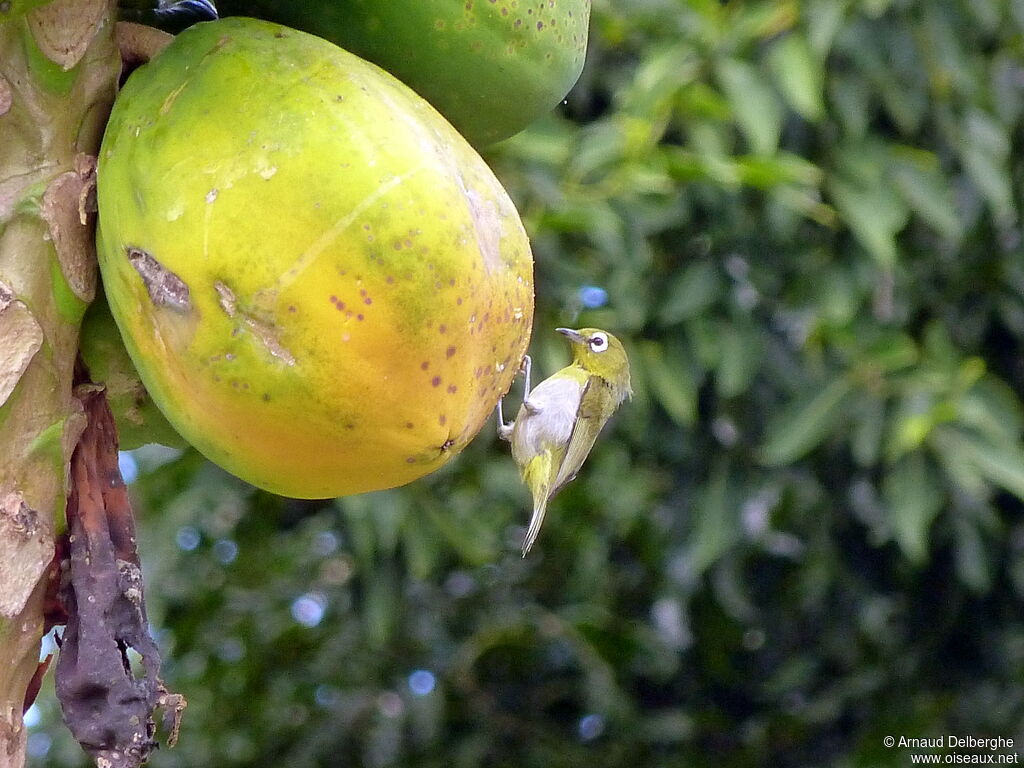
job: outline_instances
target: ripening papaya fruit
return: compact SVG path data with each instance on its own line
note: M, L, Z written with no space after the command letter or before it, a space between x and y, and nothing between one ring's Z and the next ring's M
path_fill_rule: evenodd
M98 248L102 279L110 307L146 389L177 431L210 459L257 486L292 497L327 497L398 486L442 466L475 436L511 383L528 345L533 313L532 255L514 204L481 158L429 104L387 73L322 39L268 22L232 17L191 27L131 76L117 99L101 147L98 169Z
M481 148L512 135L557 106L580 77L587 46L591 0L309 0L300 3L287 0L217 0L222 15L252 14L316 34L388 70L433 104L475 146Z

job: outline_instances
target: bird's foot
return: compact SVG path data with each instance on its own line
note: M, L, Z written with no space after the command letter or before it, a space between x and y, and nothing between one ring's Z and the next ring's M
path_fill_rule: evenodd
M496 415L498 423L497 433L500 439L510 441L514 425L514 422L505 422L503 415L503 399L499 399L496 409Z
M529 355L525 355L521 364L520 370L524 377L524 391L523 398L524 402L528 400L532 387L531 380L532 360Z

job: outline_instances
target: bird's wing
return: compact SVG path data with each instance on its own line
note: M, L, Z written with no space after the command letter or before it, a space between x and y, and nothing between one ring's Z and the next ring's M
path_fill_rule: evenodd
M587 397L593 387L605 386L597 376L590 376L585 385L581 394L580 403L565 452L548 494L549 500L575 477L590 452L607 417L598 406L599 398Z

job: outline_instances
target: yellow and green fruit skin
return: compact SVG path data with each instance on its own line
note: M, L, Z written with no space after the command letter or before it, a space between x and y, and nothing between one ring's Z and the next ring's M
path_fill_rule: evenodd
M100 153L98 172L98 257L110 308L146 388L176 430L210 459L251 484L294 498L330 497L399 486L442 466L475 436L511 383L529 342L533 310L532 259L528 239L512 202L482 159L431 106L387 73L324 40L267 22L233 18L193 26L129 78L114 107Z
M79 355L87 370L91 381L103 386L117 427L119 449L130 450L146 444L157 443L182 449L188 445L170 425L150 397L125 347L104 295L100 292L88 308L82 322L79 341Z
M255 15L317 34L383 67L428 99L475 146L482 148L514 134L554 108L576 83L584 65L592 0L312 0L304 3L287 0L218 0L221 15L240 13Z

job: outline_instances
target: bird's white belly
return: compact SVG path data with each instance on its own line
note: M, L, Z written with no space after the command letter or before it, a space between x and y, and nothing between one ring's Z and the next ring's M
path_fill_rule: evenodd
M527 403L520 408L511 437L513 454L518 461L535 456L546 448L567 445L579 409L583 388L582 384L570 378L555 378L545 380L531 391Z

